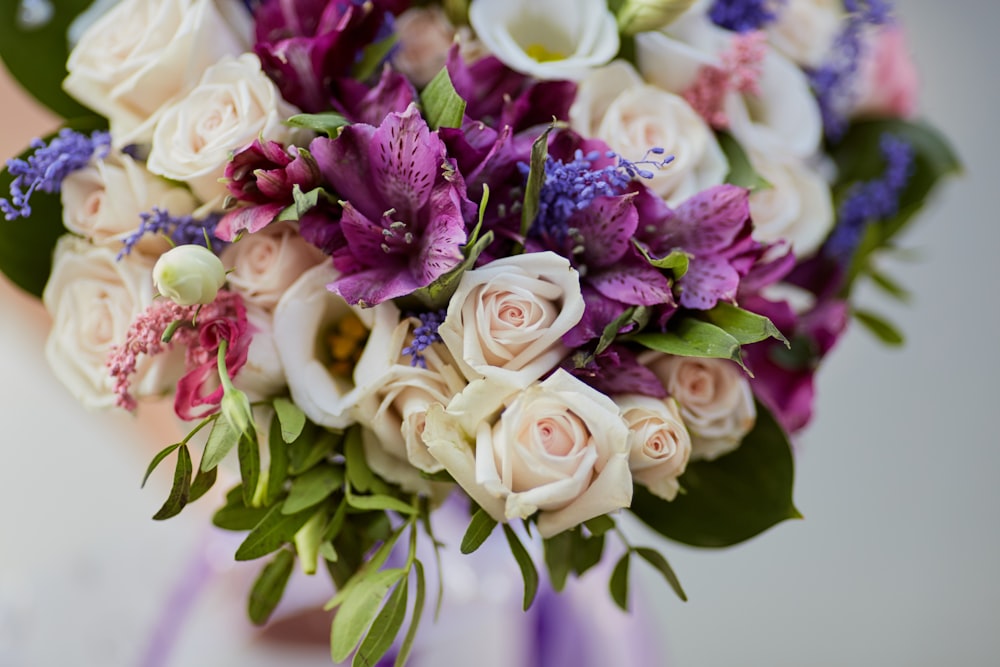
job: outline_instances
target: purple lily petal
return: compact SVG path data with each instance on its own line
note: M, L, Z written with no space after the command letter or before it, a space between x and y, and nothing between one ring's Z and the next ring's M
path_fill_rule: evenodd
M286 206L280 203L271 203L236 209L225 214L216 227L215 236L221 240L231 243L240 232L255 233L269 225Z
M683 248L697 255L701 251L719 251L731 245L750 220L748 192L744 189L729 185L721 185L710 188L695 195L684 202L677 208L672 235L675 240L675 246Z
M696 258L690 264L688 271L680 281L681 288L679 300L682 307L700 310L708 310L715 306L719 300L731 301L735 299L740 279L739 273L724 259L714 257Z
M646 264L633 263L609 268L607 271L590 273L587 277L588 283L603 296L631 305L652 306L674 302L670 280L656 268Z
M376 86L371 88L361 82L348 78L340 79L337 83L337 107L350 121L377 125L390 113L403 113L411 103L416 102L416 92L407 78L397 71L386 67L383 71Z
M591 205L573 215L569 222L570 227L578 229L583 239L583 250L580 260L591 268L610 267L620 262L631 246L631 240L638 226L638 214L631 202L631 194L615 197L599 197L593 201Z
M581 347L593 340L598 339L603 333L606 326L622 315L628 306L618 301L604 297L585 282L581 288L582 294L585 304L585 309L582 318L570 331L563 335L562 340L567 347L574 348Z
M616 395L636 393L656 398L666 398L668 394L662 383L652 371L639 363L635 354L629 349L621 345L613 345L600 354L589 364L583 368L572 367L571 362L563 365L569 372L591 386L608 395Z

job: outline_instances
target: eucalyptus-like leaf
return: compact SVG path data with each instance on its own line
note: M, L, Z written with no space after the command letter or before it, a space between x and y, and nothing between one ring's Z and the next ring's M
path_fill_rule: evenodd
M688 599L682 587L678 578L664 556L657 550L646 547L638 547L633 550L656 569L665 579L681 600L686 602Z
M280 431L282 439L286 443L292 443L302 432L306 422L306 417L303 411L289 399L285 398L278 398L273 401L275 413L280 425Z
M217 467L229 452L236 446L240 439L240 434L227 419L217 417L210 432L201 461L200 467L204 472Z
M426 121L429 126L433 131L443 127L450 128L457 128L461 127L466 107L466 101L458 94L453 85L447 67L443 67L438 73L427 85L420 95L420 99Z
M153 516L153 520L163 520L177 515L188 502L190 491L193 466L189 450L186 445L182 445L177 449L178 454L172 487L167 499L158 512Z
M879 339L882 343L892 346L901 346L904 342L904 337L896 327L880 316L870 311L858 309L854 309L851 314L862 326Z
M324 134L331 139L335 139L338 135L341 128L350 124L350 121L342 115L335 112L331 111L314 114L303 114L293 115L285 121L285 124L294 127L307 129L315 132Z
M539 582L538 573L533 561L521 542L510 526L505 523L503 529L511 551L520 569L524 582L523 610L527 611L533 602L538 589Z
M630 326L637 331L643 329L648 322L651 314L650 309L644 306L633 306L628 308L618 317L607 325L605 327L594 351L593 356L598 355L608 348L618 337L622 329Z
M627 551L618 561L612 573L609 583L609 588L611 596L615 603L623 610L628 612L629 576L629 571L631 552Z
M331 630L331 656L334 662L339 663L344 661L356 647L373 621L389 590L406 575L406 570L398 568L370 572L348 594L334 617Z
M250 560L262 557L279 549L286 543L291 542L295 535L310 518L314 514L309 509L292 515L285 515L280 512L280 506L276 505L270 508L262 520L256 525L237 550L234 558L239 561Z
M571 531L564 531L543 541L544 555L549 574L550 583L557 592L564 589L572 565L572 553L574 541L574 532L579 530L575 529Z
M393 590L385 604L377 615L354 656L351 667L374 667L391 647L402 626L407 611L409 580L405 575Z
M322 464L313 468L299 477L293 479L290 491L282 506L282 513L287 514L292 514L316 505L325 500L333 493L342 487L344 480L344 469L340 466L332 464Z
M329 611L341 605L358 585L373 573L378 571L385 563L402 533L405 526L392 532L370 558L359 568L345 585L341 586L337 592L324 606L324 611Z
M720 327L710 323L690 317L674 317L671 321L671 329L665 333L642 333L628 338L648 348L669 354L692 357L729 359L737 363L746 370L742 360L739 341Z
M248 604L248 616L255 625L262 625L267 622L282 597L294 565L294 555L288 550L283 549L264 567L251 589Z
M245 433L239 438L238 449L238 458L244 493L244 502L249 506L255 504L254 500L260 478L261 468L261 458L259 444L255 434L251 438Z
M730 134L726 132L718 132L716 136L720 147L726 156L730 169L725 179L726 183L749 189L753 191L771 188L772 184L762 177L752 166L748 156L739 142Z
M577 531L573 534L573 542L571 558L571 565L575 573L580 576L600 562L602 558L605 542L605 535L603 534L586 537L581 531Z
M166 457L184 444L185 443L175 443L165 448L155 455L148 467L142 480L141 487L144 487L149 478L152 473Z
M362 50L361 55L352 67L352 78L360 81L364 81L374 75L398 43L399 37L397 33L390 33L388 36L366 45Z
M539 211L541 191L545 181L545 166L548 155L548 139L551 132L556 129L560 129L565 126L560 123L552 123L533 143L530 158L529 171L526 183L522 211L520 234L522 238L526 237Z
M498 523L485 511L481 508L478 508L472 517L469 525L463 537L460 548L461 553L465 554L469 554L477 550L486 540L490 535Z
M897 300L905 303L911 300L912 294L904 287L884 273L872 268L867 271L867 275L873 283L884 292Z
M615 528L615 520L606 514L595 517L584 522L584 525L591 534L596 537L602 536L611 530Z
M654 258L644 245L633 239L633 245L647 261L651 265L662 270L667 270L671 271L675 280L682 278L688 272L691 256L687 253L678 249L673 250L665 256L661 258Z
M720 302L712 309L705 312L705 318L734 338L742 345L758 342L772 337L784 343L786 347L790 347L788 340L768 318L745 310L727 302Z
M354 427L347 431L344 441L344 452L346 463L347 477L351 487L358 491L365 492L373 490L377 484L375 476L367 464L363 449L362 437L360 428Z
M288 477L288 446L283 439L280 423L276 413L272 418L269 429L268 440L269 459L267 475L267 486L265 496L265 504L269 505L277 499L284 489L285 483Z
M341 442L342 438L340 434L317 428L305 428L299 438L288 445L288 473L292 475L300 475L327 459Z
M416 592L414 607L409 627L397 655L394 667L403 667L408 659L412 648L421 619L425 602L426 588L425 576L423 564L419 559L413 561L413 567L415 572Z
M218 468L214 468L207 472L200 469L200 466L196 472L190 489L188 501L190 503L195 501L205 495L214 485L217 479Z
M240 532L252 530L267 516L269 508L248 507L243 501L242 483L231 489L227 495L226 504L215 513L212 519L213 525L225 530Z
M362 495L354 495L349 488L346 496L348 504L355 509L370 511L392 511L406 515L413 515L418 512L417 508L401 500L391 496L382 494Z

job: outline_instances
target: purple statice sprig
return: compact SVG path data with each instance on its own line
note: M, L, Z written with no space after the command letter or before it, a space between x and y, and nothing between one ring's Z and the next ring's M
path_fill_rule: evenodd
M218 254L227 244L214 236L214 230L222 216L210 213L206 218L198 219L190 215L174 216L164 209L153 207L152 211L140 214L141 223L138 229L123 241L123 247L117 256L118 261L129 254L143 237L149 234L160 234L167 237L176 245L196 244L208 248Z
M432 345L443 341L438 332L439 328L444 321L447 313L446 308L441 310L418 313L411 313L410 316L418 318L421 323L413 329L413 339L409 346L402 349L402 354L411 357L410 366L426 368L426 361L422 352Z
M785 4L786 0L715 0L710 9L708 15L711 21L718 26L736 32L745 33L763 29L776 20L781 6Z
M859 245L868 226L875 222L887 220L898 212L900 196L909 182L914 170L914 149L909 143L887 132L881 136L879 145L885 167L880 177L854 184L848 191L838 210L837 224L823 248L823 254L844 265L850 261Z
M30 200L35 192L58 193L65 178L70 174L86 167L95 156L101 160L110 153L111 137L107 131L94 131L90 136L65 127L47 143L41 138L34 139L29 146L35 151L25 159L15 158L7 161L7 169L14 178L10 186L10 200L0 198L0 211L8 221L31 216Z

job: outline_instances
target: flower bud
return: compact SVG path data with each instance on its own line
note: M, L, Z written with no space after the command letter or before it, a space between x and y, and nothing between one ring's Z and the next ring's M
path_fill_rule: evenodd
M218 291L226 281L226 271L221 261L214 253L202 246L189 244L176 247L161 255L153 269L153 279L160 294L169 298L179 305L208 304L214 300Z
M686 11L694 4L694 0L627 0L617 14L618 25L621 32L626 35L634 35L641 32L657 30L664 27L673 21Z

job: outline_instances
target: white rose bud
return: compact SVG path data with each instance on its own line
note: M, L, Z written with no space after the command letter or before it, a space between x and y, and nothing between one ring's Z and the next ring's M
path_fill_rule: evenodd
M677 402L672 399L663 400L641 395L624 395L616 399L629 430L629 465L635 481L646 486L654 494L667 500L674 500L679 490L678 477L684 472L691 453L691 439L681 416Z
M187 244L172 249L160 256L153 269L153 280L160 294L169 298L179 305L208 304L214 300L218 291L226 281L226 272L221 260L211 251L201 245Z
M693 5L695 0L627 0L618 13L618 25L623 34L632 35L642 32L659 29L667 25L686 11Z

